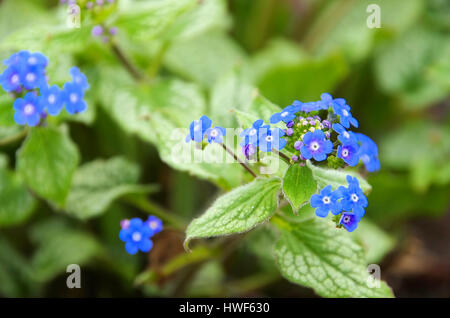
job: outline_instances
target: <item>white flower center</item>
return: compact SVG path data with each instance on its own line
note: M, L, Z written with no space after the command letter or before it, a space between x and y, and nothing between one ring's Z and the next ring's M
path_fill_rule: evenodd
M358 196L354 193L351 195L351 199L353 202L357 202L359 200Z
M31 65L33 65L37 63L37 59L35 57L31 57L28 59L28 63Z
M285 117L290 113L286 111L282 113L281 116L281 117Z
M347 110L343 110L343 114L346 118L349 114Z
M150 227L153 229L155 229L157 226L157 222L153 221L149 223Z
M132 240L136 242L141 240L142 237L141 233L138 232L134 232L132 235Z
M310 148L315 151L317 151L320 147L320 145L316 142L312 142Z
M71 93L70 96L70 100L72 103L76 103L78 100L78 95L74 93Z
M211 131L210 135L213 137L217 137L218 133L219 132L215 129Z
M344 137L348 139L350 136L348 132L346 130L343 134Z
M268 136L264 139L268 142L270 142L274 139L273 138L272 136Z
M16 83L19 81L19 76L16 74L14 74L11 78L11 83L15 84Z
M28 104L24 107L24 111L25 115L31 115L34 111L34 106L32 104Z
M200 129L200 124L198 123L194 125L194 131L199 131Z
M349 216L345 216L343 220L344 223L349 223L351 219Z
M35 74L33 73L28 73L26 76L26 81L29 82L33 82L36 78Z
M324 204L329 204L331 202L330 197L326 196L322 198L322 200Z
M342 151L342 155L343 157L347 157L349 153L347 149L343 149Z
M251 136L255 135L257 131L255 130L257 129L252 129L249 133L250 137Z
M74 78L76 83L81 83L82 82L82 78L79 76L77 76Z
M56 101L56 98L54 94L52 94L48 96L48 101L51 105L52 104Z

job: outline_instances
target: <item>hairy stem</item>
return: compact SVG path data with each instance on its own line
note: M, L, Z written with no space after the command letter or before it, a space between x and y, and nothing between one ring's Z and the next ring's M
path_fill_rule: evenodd
M255 172L246 164L238 158L236 154L224 144L222 142L222 146L240 165L249 172L252 176L256 178L257 176Z
M111 42L110 45L113 52L125 68L136 81L139 81L143 79L143 76L137 69L129 60L118 46L116 43Z
M290 164L290 158L286 155L285 154L274 149L273 152L275 153L282 159L287 163Z

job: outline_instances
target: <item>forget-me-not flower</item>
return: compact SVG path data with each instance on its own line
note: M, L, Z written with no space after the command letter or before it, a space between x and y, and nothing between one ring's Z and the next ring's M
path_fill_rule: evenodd
M313 132L308 132L304 135L303 140L303 144L300 149L301 153L304 158L309 159L313 158L317 161L322 161L326 159L328 154L332 152L333 145L331 141L326 139L325 135L322 130L316 130Z
M356 215L359 220L365 215L365 209L368 205L368 201L359 185L358 179L347 174L347 181L349 185L346 187L341 186L337 189L340 191L342 198L341 202L342 206L345 211L352 211Z
M139 251L146 252L150 251L153 246L153 243L150 239L154 232L149 225L145 222L138 218L134 218L126 222L122 222L122 229L119 234L120 239L125 243L125 248L128 253L134 255Z
M311 206L315 208L315 212L317 216L322 217L326 217L330 211L334 215L338 215L342 210L341 204L337 201L340 199L340 191L332 191L332 186L328 185L320 191L320 194L315 194L311 196L310 201Z
M201 116L200 120L196 120L190 123L189 134L187 135L185 140L186 142L190 142L192 140L198 143L203 141L204 136L206 131L211 127L212 123L211 119L205 115Z
M270 119L270 124L275 124L281 121L287 123L294 119L296 117L295 113L300 111L301 109L301 104L303 104L299 101L294 101L294 103L284 108L281 112L273 114Z
M32 92L28 92L23 98L18 98L13 102L13 107L15 111L14 116L15 121L20 125L24 125L26 124L30 126L35 126L39 124L42 115L44 111L43 107L40 104L38 98L36 94Z
M261 129L260 132L260 138L259 147L261 151L266 152L271 152L272 150L273 149L280 150L284 148L287 142L284 138L280 138L285 135L285 132L279 128L274 128L270 129L269 128L265 129Z
M339 224L343 225L345 229L349 232L350 232L354 231L357 227L360 219L353 213L351 212L343 212Z

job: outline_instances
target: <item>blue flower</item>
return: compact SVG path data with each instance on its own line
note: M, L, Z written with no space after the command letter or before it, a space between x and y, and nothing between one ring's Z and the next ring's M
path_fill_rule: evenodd
M86 90L90 87L86 77L79 69L80 68L73 66L70 70L70 75L72 76L72 80L75 84L79 85L82 89L82 90Z
M17 67L13 66L9 66L1 75L0 73L0 84L2 87L6 92L16 91L20 89L21 87L21 83L19 70Z
M86 110L87 106L86 102L83 100L84 96L84 93L81 86L77 84L70 82L66 82L64 85L63 96L66 107L67 112L72 115L75 114L80 113Z
M358 179L347 174L347 181L349 185L347 188L342 186L339 187L338 191L340 191L342 198L341 203L344 210L353 212L359 220L363 217L365 213L365 209L368 205L368 201L359 185Z
M308 132L304 135L303 140L303 145L300 149L302 155L305 159L309 159L313 158L317 161L321 161L327 159L327 154L331 153L333 145L331 141L326 139L325 135L322 130L316 130L313 132Z
M368 172L372 172L376 171L380 169L380 163L378 157L378 148L375 142L365 135L360 133L356 133L357 139L360 144L358 155L363 162Z
M264 129L268 129L271 127L268 125L263 125L263 121L264 120L260 119L255 121L252 125L252 127L248 128L241 132L240 137L244 138L243 139L240 144L241 146L245 146L246 145L251 144L255 146L259 146L259 135L260 135L259 131L262 127Z
M332 187L333 186L329 185L321 190L320 194L315 194L311 196L310 203L312 207L316 208L315 212L317 216L322 217L326 217L330 211L334 215L338 215L342 210L341 204L337 201L340 199L340 191L332 191Z
M284 148L286 144L287 143L285 139L280 137L285 135L284 131L279 128L275 128L271 129L266 128L260 130L260 142L259 146L261 151L265 152L269 152L273 149L280 150Z
M45 74L45 69L39 66L39 65L36 65L32 66L28 66L24 68L20 68L19 74L21 83L25 89L30 90L41 87L42 86L46 84L47 82Z
M349 232L350 232L354 231L357 227L359 222L359 218L353 213L349 212L343 212L339 224L343 225L345 229Z
M139 250L143 252L148 252L153 248L153 244L150 238L154 233L150 226L145 222L138 218L134 218L127 222L122 222L122 229L119 234L121 240L126 243L125 248L128 253L132 255L136 254Z
M352 125L357 128L358 126L358 121L354 118L350 112L350 106L349 106L345 104L341 106L335 110L335 113L340 116L340 122L345 128L349 128L351 124Z
M226 131L225 128L217 126L213 127L215 128L208 128L205 133L205 134L207 137L208 143L214 142L217 143L222 143L223 139L223 135L224 137L226 135Z
M35 93L29 92L22 98L18 98L14 101L13 106L15 111L14 118L17 124L22 125L36 126L40 121L42 113L43 115L44 110L40 104L37 97Z
M152 215L147 219L146 223L151 229L153 233L152 235L156 234L162 231L163 229L163 224L161 220L155 216Z
M359 157L358 152L359 148L358 144L354 143L352 144L347 144L339 145L337 149L337 157L343 159L348 165L353 167L357 165L359 161Z
M358 141L356 136L354 132L348 131L340 124L333 124L332 127L333 130L339 134L338 136L338 140L343 144L354 144Z
M314 111L318 111L324 108L322 106L320 103L316 102L306 102L308 103L303 103L301 106L301 111L308 113Z
M195 121L191 122L190 127L190 131L185 140L186 142L190 142L192 140L196 142L202 142L203 139L206 131L207 130L211 127L212 123L211 119L210 119L205 115L203 115L200 119Z
M342 98L337 98L333 99L332 95L328 93L325 93L321 94L321 99L322 100L317 102L321 105L321 109L327 110L331 108L332 108L335 113L342 109L343 106L346 105L346 100Z
M301 109L301 104L303 104L299 101L294 101L294 103L284 108L281 112L273 114L270 119L270 123L275 124L281 121L287 123L292 120L296 117L295 113L300 111Z
M53 116L58 115L63 107L64 100L64 96L60 88L56 85L49 87L46 85L40 88L41 97L39 97L39 101L43 110L46 108L49 114Z

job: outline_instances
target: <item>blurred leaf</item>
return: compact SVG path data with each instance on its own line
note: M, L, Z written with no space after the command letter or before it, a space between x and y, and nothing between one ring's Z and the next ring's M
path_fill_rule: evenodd
M152 190L151 186L140 185L136 184L139 177L139 166L118 157L107 160L97 160L86 164L80 167L76 172L73 179L73 184L67 200L66 207L67 212L81 219L86 219L98 216L106 211L112 202L118 198L126 194L148 192Z
M385 282L381 282L381 288L370 288L367 283L369 278L364 257L364 252L361 246L354 242L350 234L342 229L337 229L332 221L313 219L298 223L291 223L281 228L282 234L276 246L276 256L278 265L283 276L290 281L311 288L320 296L325 297L393 297L393 293Z
M258 81L267 73L274 69L284 66L290 67L289 66L298 64L307 59L307 53L296 43L282 38L278 38L270 41L264 49L256 53L251 59L248 67L253 79Z
M283 180L283 184L282 188L286 199L288 200L292 207L294 213L297 213L300 207L308 203L310 199L311 195L317 192L317 184L313 176L312 172L310 168L306 166L302 166L298 164L293 164L287 170Z
M437 101L445 97L448 93L448 88L443 87L438 85L429 74L428 68L432 65L442 56L448 56L448 45L444 38L437 33L420 26L418 26L408 31L383 49L378 53L374 64L378 85L386 92L393 94L400 94L404 100L405 108L410 109L416 109Z
M198 218L194 219L189 225L186 231L185 247L187 247L191 239L196 238L205 238L217 236L235 234L249 231L256 226L270 218L275 212L278 205L278 196L281 184L280 179L276 178L268 179L259 179L259 178L248 184L237 188L218 198L208 210Z
M30 217L35 206L35 201L34 199L16 173L10 171L2 167L0 169L0 227L15 225L22 223Z
M396 240L390 235L381 229L375 224L370 221L365 217L359 224L357 229L354 232L358 237L365 251L366 258L368 263L377 263L381 262L386 255L394 248L396 244Z
M222 32L208 32L197 37L175 42L166 53L164 60L164 64L168 69L177 74L197 82L207 87L212 87L219 78L224 74L232 70L233 67L243 62L246 58L244 53L230 37Z
M378 222L387 225L403 221L409 218L420 216L439 216L446 212L449 202L448 187L440 188L435 186L426 192L420 193L414 190L408 181L408 175L402 174L395 174L386 172L370 176L370 181L373 186L373 190L371 194L366 214Z
M341 79L342 80L347 73L347 67L341 56L334 55L321 59L308 59L296 64L286 65L281 66L270 69L260 80L258 84L262 94L270 100L275 102L283 107L289 105L296 99L304 102L309 101L318 100L323 92L332 91Z
M0 295L7 297L25 297L33 296L33 292L36 287L32 282L31 271L30 267L27 261L4 237L0 236Z
M0 94L0 126L5 126L7 127L16 125L14 119L13 101L14 101L12 97L8 96L8 94L1 91Z
M71 229L62 223L52 221L49 223L45 222L37 225L33 230L35 239L39 240L39 246L33 256L31 262L34 280L44 282L52 279L58 275L66 271L67 266L71 264L84 265L91 259L101 252L101 247L94 237L82 231Z
M118 12L118 16L113 22L114 25L124 32L138 40L151 40L161 35L185 12L192 10L195 7L197 0L157 0L155 1L139 1L141 2L131 1L125 2L125 5L120 6Z
M195 275L190 284L186 293L187 297L206 297L220 293L223 288L223 280L225 279L225 275L224 270L221 263L215 260L205 263Z
M343 170L338 170L323 168L313 165L308 159L307 166L312 170L313 176L317 183L319 190L330 184L335 191L339 186L348 186L346 178L348 174L357 178L360 186L364 193L366 194L372 190L371 186L362 176L355 172Z
M79 153L77 147L66 134L57 129L48 127L38 127L31 130L28 137L23 144L17 154L17 171L29 187L40 196L54 203L58 206L63 206L70 189L73 175L79 162Z
M427 189L429 185L439 181L436 183L444 184L449 181L448 174L442 173L441 169L445 172L443 168L448 164L447 159L450 152L450 127L433 123L429 121L422 120L420 121L411 121L393 131L385 136L380 145L380 159L383 164L389 167L402 170L406 169L410 169L412 183L418 191L423 191Z

